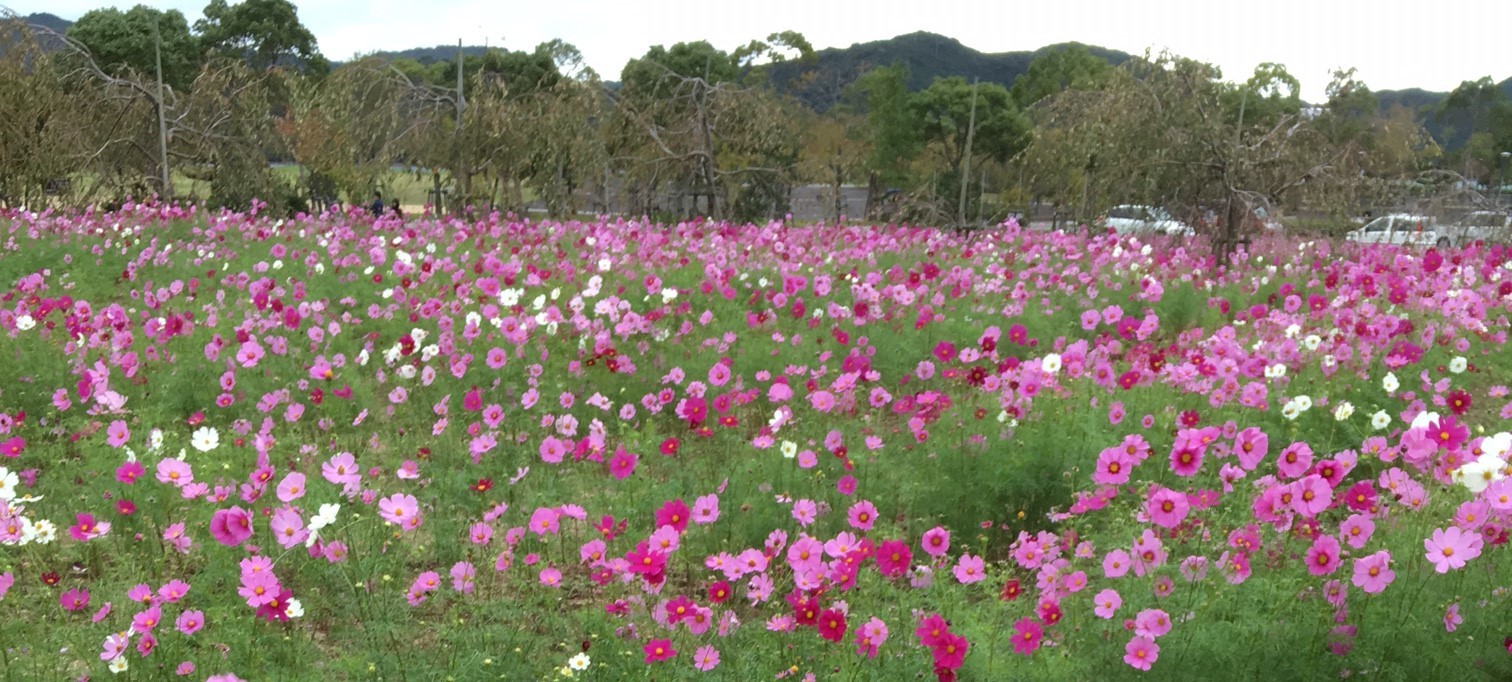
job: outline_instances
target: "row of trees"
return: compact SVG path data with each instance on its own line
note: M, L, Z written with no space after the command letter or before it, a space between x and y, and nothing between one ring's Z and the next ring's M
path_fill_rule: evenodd
M181 13L146 8L92 11L70 29L64 50L11 15L0 20L0 196L12 203L39 204L60 193L68 201L95 202L124 194L172 193L161 181L164 169L208 183L210 203L240 206L257 196L281 208L318 208L335 200L360 201L392 179L395 166L425 178L438 205L520 207L537 198L554 214L601 211L759 219L783 214L795 183L826 185L838 216L843 186L868 186L870 208L903 219L948 223L990 218L992 211L1042 200L1085 219L1115 202L1212 209L1237 231L1255 207L1305 206L1340 213L1381 201L1424 167L1450 163L1405 108L1381 113L1368 88L1347 71L1336 74L1324 105L1304 106L1296 79L1278 65L1264 64L1245 82L1227 82L1213 66L1169 54L1147 55L1116 67L1075 46L1039 57L1011 88L947 77L912 93L903 67L882 65L849 86L834 110L815 113L767 86L767 64L814 58L811 46L797 33L773 34L728 53L703 41L656 47L625 65L616 88L605 85L572 46L555 40L528 51L494 50L428 66L373 57L330 68L287 0L212 1L192 29ZM1500 143L1492 132L1507 106L1496 90L1466 87L1449 104L1474 109L1470 124L1484 127L1465 154L1483 175L1499 170L1475 160ZM292 185L269 170L269 161L293 162L301 180Z

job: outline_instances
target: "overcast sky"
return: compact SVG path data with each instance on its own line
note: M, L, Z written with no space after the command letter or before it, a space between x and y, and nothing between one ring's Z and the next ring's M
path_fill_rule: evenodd
M1512 76L1512 0L1461 0L1436 4L1395 0L1264 0L1245 2L1218 0L1019 0L954 0L834 2L823 0L329 0L295 2L327 58L342 60L371 51L467 42L526 50L555 37L576 45L599 75L614 81L627 60L640 55L651 45L705 39L727 51L778 30L797 30L817 48L840 47L921 30L944 34L983 52L1028 50L1073 40L1134 53L1160 48L1221 66L1226 79L1242 80L1262 61L1281 62L1302 82L1304 99L1320 101L1333 67L1356 67L1360 79L1375 90L1412 87L1448 91L1462 81L1490 76L1498 82ZM71 20L94 8L111 5L100 0L0 0L0 4L22 14L45 10ZM181 10L193 24L206 3L202 0L146 0L141 4ZM117 3L124 10L137 2Z

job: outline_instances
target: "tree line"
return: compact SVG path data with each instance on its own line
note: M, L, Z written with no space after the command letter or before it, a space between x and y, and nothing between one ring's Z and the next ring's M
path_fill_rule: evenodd
M1464 84L1444 105L1476 128L1466 149L1446 154L1405 109L1381 111L1368 87L1347 70L1335 73L1323 104L1303 104L1298 81L1279 64L1262 64L1246 81L1227 81L1214 66L1171 54L1143 54L1115 67L1077 44L1039 55L1011 87L942 77L914 92L906 67L880 64L841 90L837 105L819 114L771 85L772 67L812 61L813 49L798 32L775 33L728 52L702 41L655 47L624 65L617 84L606 84L572 45L553 40L529 51L498 49L429 64L372 57L332 66L287 0L212 1L192 27L179 11L101 9L87 13L58 41L12 15L0 16L0 200L12 205L89 204L154 194L244 209L255 197L276 211L315 210L337 202L362 202L402 172L424 182L438 210L522 209L536 201L554 215L601 212L759 220L783 216L795 184L821 184L839 217L844 187L866 187L871 218L943 224L986 222L1039 203L1085 221L1115 203L1139 203L1212 213L1235 239L1257 207L1346 215L1450 177L1487 183L1506 171L1497 150L1512 149L1512 105L1488 81ZM205 196L176 197L169 170L208 186ZM273 171L270 161L296 165L297 179Z

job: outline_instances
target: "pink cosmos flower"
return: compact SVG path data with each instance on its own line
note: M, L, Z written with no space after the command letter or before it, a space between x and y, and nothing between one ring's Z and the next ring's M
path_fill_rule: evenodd
M877 617L873 617L856 629L857 654L865 656L870 659L874 659L878 654L880 646L887 640L889 632L885 623Z
M1340 563L1340 547L1338 541L1331 535L1319 535L1307 551L1305 555L1308 571L1313 575L1321 576L1330 575L1336 571Z
M617 480L624 480L633 474L637 465L637 456L620 447L616 449L615 453L610 459L608 464L611 475Z
M76 517L76 524L70 526L69 531L71 537L76 540L82 542L107 534L112 526L109 522L97 521L91 514L79 513Z
M648 664L673 659L677 653L669 639L651 639L643 647L643 651L645 655L644 662Z
M1463 622L1463 618L1460 613L1459 603L1455 602L1448 606L1443 617L1443 624L1447 632L1452 633L1456 631L1459 625Z
M691 519L691 512L685 503L680 498L666 502L655 514L655 522L657 527L670 526L680 534L685 531Z
M1121 549L1115 549L1110 551L1104 556L1103 565L1104 573L1107 578L1114 579L1120 578L1126 575L1132 565L1132 559L1128 553Z
M309 531L304 527L304 523L298 512L290 508L284 508L274 512L270 522L270 529L279 545L285 549L304 543L309 536Z
M1479 533L1466 533L1456 526L1451 526L1445 529L1435 529L1431 537L1425 540L1426 558L1432 563L1438 573L1446 573L1450 570L1460 568L1480 554L1484 542Z
M713 524L720 517L719 500L717 493L698 497L691 511L693 522L699 525Z
M233 507L229 509L220 509L213 514L210 528L212 536L220 543L227 546L237 546L251 537L253 533L252 518L249 512L239 507Z
M178 631L187 636L191 636L203 628L204 624L204 619L203 612L198 610L188 610L181 613L176 620L175 624Z
M1152 638L1141 636L1134 636L1126 646L1126 652L1123 658L1124 662L1132 667L1144 671L1150 670L1153 663L1157 660L1160 647Z
M1014 623L1013 647L1016 653L1028 656L1038 649L1043 635L1043 627L1036 619L1028 618L1023 618Z
M954 575L961 584L971 584L985 580L984 565L983 557L970 555L962 555L953 570Z
M1112 589L1104 589L1094 597L1094 613L1099 617L1105 619L1111 619L1122 605L1121 597L1117 591Z
M847 512L847 519L850 526L858 530L867 531L872 529L878 512L875 507L870 501L862 500L852 505Z
M1189 503L1185 494L1165 488L1162 488L1150 496L1145 509L1152 523L1167 528L1174 528L1186 518L1189 510Z
M937 526L925 532L921 541L922 547L926 554L937 558L943 556L948 550L950 546L950 532L942 527Z
M1172 626L1168 613L1160 609L1146 609L1138 613L1134 620L1134 631L1136 635L1155 639L1169 633Z
M714 647L706 645L698 649L694 655L694 667L699 670L704 672L711 671L720 664L720 656L718 651Z
M805 499L800 499L794 503L791 513L792 517L803 527L807 527L814 522L817 516L817 504L811 500Z
M417 499L413 495L396 493L385 498L381 499L378 503L380 517L406 531L415 530L420 524L420 517Z
M1355 559L1353 572L1352 583L1365 592L1373 594L1381 592L1394 580L1395 574L1389 567L1390 559L1390 553L1386 550L1382 550L1367 556Z
M121 447L127 443L130 438L130 431L126 423L121 420L115 420L106 428L107 436L107 443L110 447L117 448Z
M65 591L61 594L59 600L60 604L65 611L78 611L87 607L90 600L90 594L86 589L80 588L76 588Z

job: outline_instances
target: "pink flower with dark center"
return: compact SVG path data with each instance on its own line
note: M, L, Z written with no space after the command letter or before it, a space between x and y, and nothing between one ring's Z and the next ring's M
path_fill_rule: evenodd
M248 538L253 536L253 514L239 507L231 507L230 510L217 510L210 518L210 536L220 543L228 547L233 547L243 543Z
M1313 575L1321 576L1330 575L1336 571L1340 563L1340 547L1338 542L1332 535L1319 535L1305 554L1305 558L1309 572Z
M1185 519L1189 511L1189 503L1185 494L1168 489L1162 488L1149 497L1146 506L1146 511L1152 523L1167 528L1174 528Z

